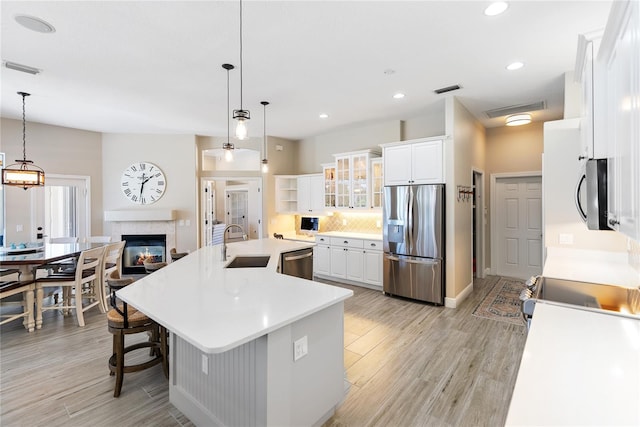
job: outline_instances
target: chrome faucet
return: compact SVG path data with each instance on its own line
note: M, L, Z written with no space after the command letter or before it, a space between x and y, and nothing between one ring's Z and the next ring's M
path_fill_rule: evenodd
M244 229L241 225L235 224L230 224L225 227L223 234L223 242L221 250L222 260L222 261L226 261L227 259L227 247L226 243L227 239L227 230L228 230L233 227L236 227L240 229L242 233L242 236L243 240L247 240L247 236Z

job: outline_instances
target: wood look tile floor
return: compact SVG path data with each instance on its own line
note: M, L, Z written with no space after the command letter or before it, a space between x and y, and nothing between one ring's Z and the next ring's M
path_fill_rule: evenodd
M475 280L473 293L456 309L447 309L385 296L379 292L357 287L345 286L355 291L355 296L345 302L345 369L350 388L345 400L325 426L499 426L504 424L526 336L524 327L472 316L472 311L499 279L495 275ZM159 366L138 373L126 374L121 398L112 398L114 378L108 375L107 360L111 352L111 336L107 331L105 316L95 308L85 313L87 327L77 328L74 316L63 317L56 312L48 312L43 329L28 334L18 320L0 327L0 426L193 426L191 422L169 403L168 385Z

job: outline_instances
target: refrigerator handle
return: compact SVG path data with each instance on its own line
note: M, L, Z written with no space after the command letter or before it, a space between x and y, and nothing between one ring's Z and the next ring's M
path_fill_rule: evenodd
M414 242L413 241L413 211L414 197L413 188L409 186L409 198L408 202L407 223L408 223L407 230L408 237L409 243L409 251L413 251Z
M386 258L391 261L401 261L414 264L421 264L434 265L438 264L439 260L435 259L426 258L418 259L413 258L405 257L402 258L390 255L386 255Z

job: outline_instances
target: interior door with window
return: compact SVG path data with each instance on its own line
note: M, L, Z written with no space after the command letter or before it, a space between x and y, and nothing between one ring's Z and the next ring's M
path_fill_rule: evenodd
M227 190L227 195L226 200L227 204L226 215L227 217L226 224L237 224L243 227L245 234L249 235L248 222L248 192L245 188L244 190ZM227 232L227 239L242 238L243 232L236 227L231 227Z

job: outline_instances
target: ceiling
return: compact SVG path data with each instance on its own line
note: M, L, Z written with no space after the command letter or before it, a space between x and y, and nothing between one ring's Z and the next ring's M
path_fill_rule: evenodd
M263 111L259 101L267 101L267 134L297 140L358 122L412 118L442 107L444 97L455 95L485 127L503 126L505 117L489 119L484 111L545 100L547 109L532 113L537 122L563 118L564 73L574 69L578 34L604 28L612 1L512 1L504 14L491 17L482 14L489 1L268 1L243 1L243 107L251 111L250 136L263 135ZM240 108L239 32L239 1L1 1L1 59L42 69L36 76L1 67L1 116L21 119L21 98L15 92L28 91L26 120L108 133L166 133L226 136L227 97L225 62L237 65L230 73L231 110ZM55 27L55 33L43 34L29 30L15 22L15 14L27 14L43 19ZM458 84L463 88L438 96L433 89ZM504 69L512 61L523 61L526 66L514 72ZM395 92L406 93L405 99L393 99ZM329 119L319 119L319 113L328 113Z

